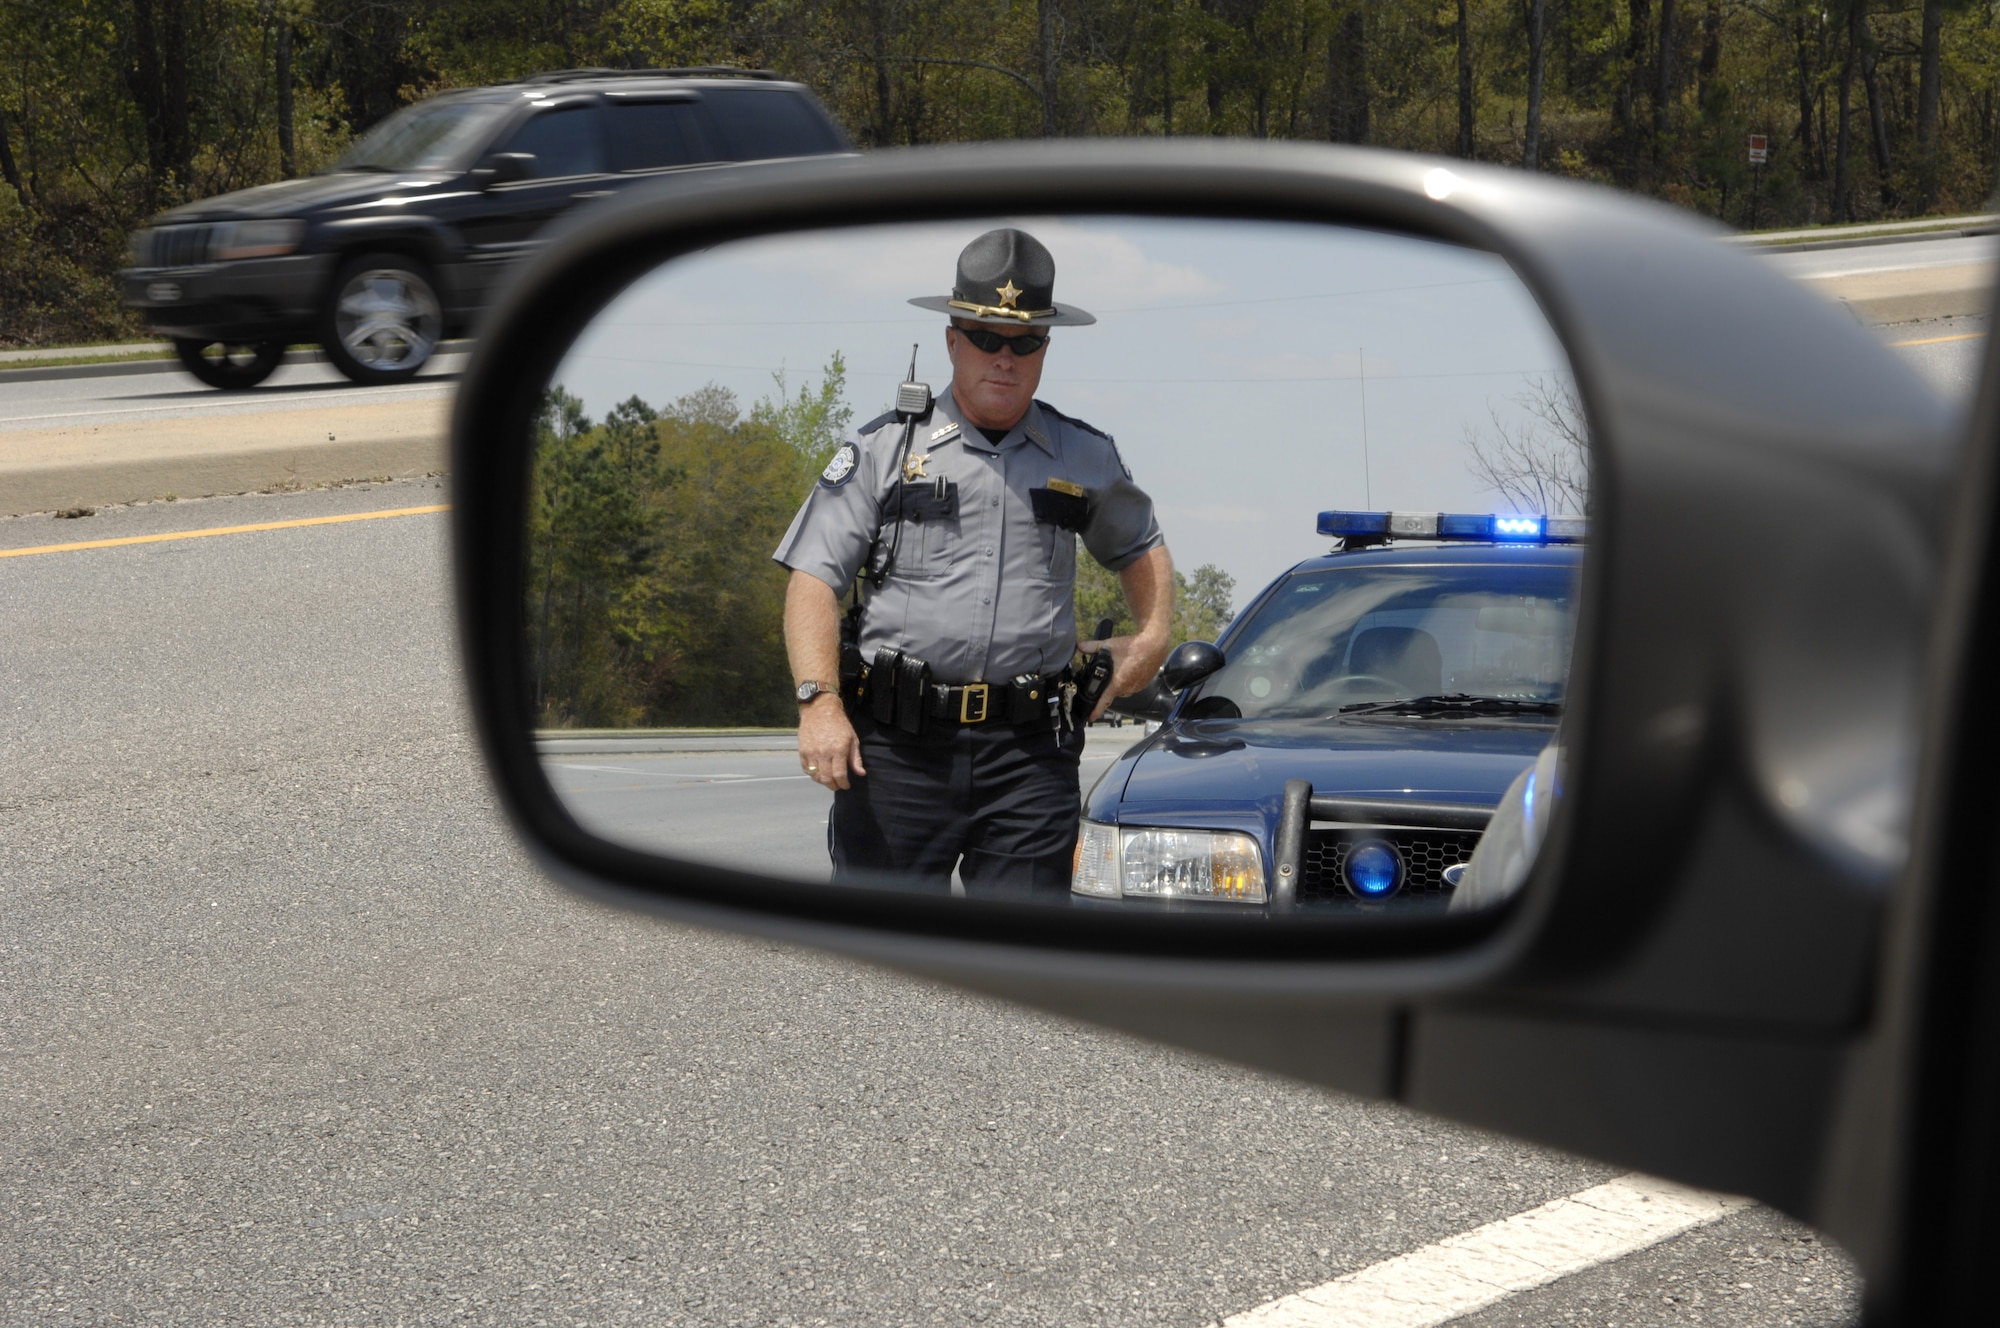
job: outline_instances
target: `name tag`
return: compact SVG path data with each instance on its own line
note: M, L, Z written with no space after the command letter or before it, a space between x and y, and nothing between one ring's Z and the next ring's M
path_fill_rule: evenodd
M1067 480L1052 477L1047 482L1047 487L1059 493L1081 498L1086 496L1086 492L1083 487Z

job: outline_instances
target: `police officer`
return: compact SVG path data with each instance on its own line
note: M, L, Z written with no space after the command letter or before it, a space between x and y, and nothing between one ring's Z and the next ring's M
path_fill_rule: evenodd
M946 314L952 384L921 416L888 414L865 425L840 447L801 508L773 558L791 570L785 610L786 641L800 705L799 754L805 772L835 793L828 838L836 881L890 873L943 889L956 867L968 894L1067 899L1080 808L1079 768L1083 726L1115 698L1146 686L1168 652L1174 572L1148 496L1135 485L1110 436L1035 399L1053 326L1091 324L1094 316L1053 300L1055 261L1045 246L1020 229L999 229L978 237L960 254L953 293L910 302ZM1112 678L1089 716L1075 702L1074 579L1078 537L1090 555L1117 574L1138 626L1136 634L1083 645L1110 651ZM844 653L839 598L859 576L869 591Z

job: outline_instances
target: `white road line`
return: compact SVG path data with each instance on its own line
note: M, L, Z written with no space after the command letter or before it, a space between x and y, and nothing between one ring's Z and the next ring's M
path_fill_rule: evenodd
M633 775L646 775L692 782L726 784L782 781L809 778L804 774L761 776L744 776L729 774L706 774L687 772L650 770L639 766L611 767L556 760L550 764L562 769Z
M158 414L165 418L183 418L192 415L229 415L258 412L279 406L307 404L331 408L346 405L365 405L377 400L407 400L414 396L446 394L451 388L450 384L434 386L419 383L372 388L365 397L343 396L333 392L299 392L225 401L171 399L160 404L134 407L109 407L89 406L47 414L0 416L0 424L26 423L141 414ZM180 412L169 416L163 412Z
M1637 1251L1747 1207L1751 1201L1695 1190L1633 1173L1374 1265L1316 1287L1277 1299L1224 1320L1222 1328L1433 1328L1506 1298Z

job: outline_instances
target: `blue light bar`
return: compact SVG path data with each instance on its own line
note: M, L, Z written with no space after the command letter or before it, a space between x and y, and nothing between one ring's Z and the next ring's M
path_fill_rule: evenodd
M1455 514L1447 513L1324 511L1318 514L1317 533L1363 544L1373 544L1396 538L1497 543L1549 544L1583 543L1588 535L1587 518L1530 514Z
M1325 511L1319 514L1317 531L1320 535L1334 537L1365 536L1386 536L1388 532L1388 513Z
M1492 519L1491 515L1443 514L1440 518L1440 537L1448 539L1461 539L1490 541L1492 534Z

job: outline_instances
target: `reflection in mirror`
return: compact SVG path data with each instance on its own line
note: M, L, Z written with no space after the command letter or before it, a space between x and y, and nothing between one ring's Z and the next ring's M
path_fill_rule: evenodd
M1294 224L1069 215L830 230L737 242L670 261L621 293L570 347L546 392L534 453L524 642L540 753L555 793L586 831L665 856L809 881L1040 901L1068 909L1279 917L1435 911L1504 899L1524 878L1558 784L1556 759L1588 505L1588 436L1561 347L1513 271L1492 255L1380 232Z

